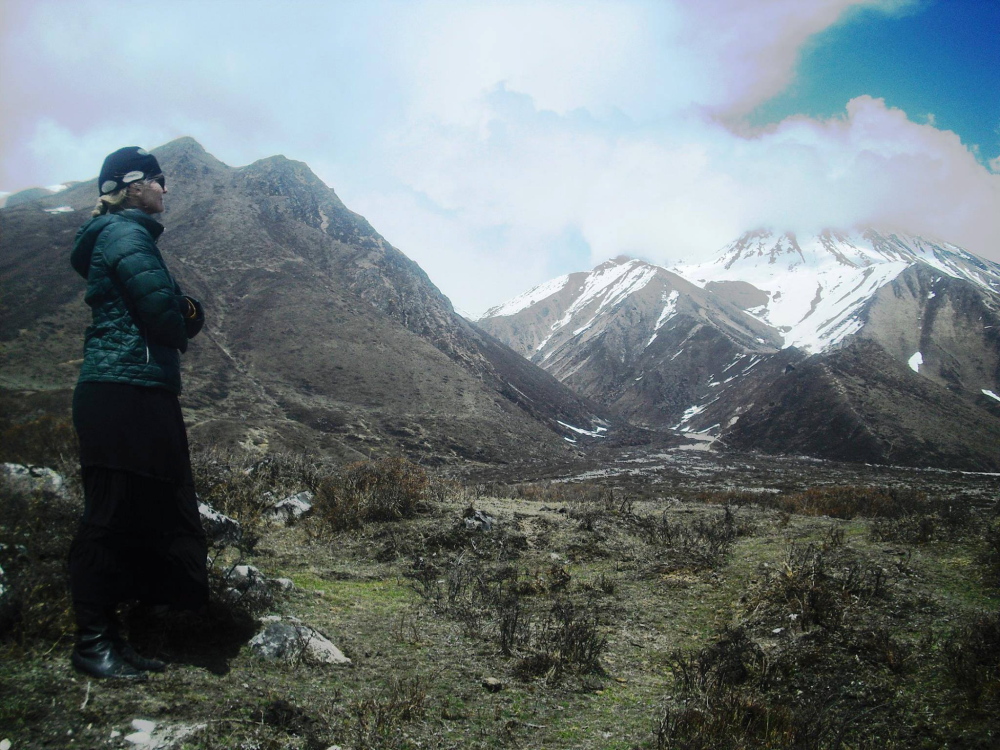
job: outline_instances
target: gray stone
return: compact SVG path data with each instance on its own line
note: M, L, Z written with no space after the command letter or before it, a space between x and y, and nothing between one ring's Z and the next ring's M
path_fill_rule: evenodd
M39 492L65 498L66 491L64 478L52 469L34 466L28 466L11 463L0 464L0 475L5 477L8 485L16 491L27 493Z
M286 524L299 518L306 513L312 508L312 504L313 494L307 490L290 496L279 502L272 508L269 514L271 519L277 523Z
M467 530L473 531L477 530L486 532L491 531L497 520L483 511L470 508L465 511L464 520L465 526Z
M302 660L328 664L348 665L352 662L329 640L313 628L296 622L286 621L270 623L250 641L249 645L252 651L263 658L275 660L290 661Z
M199 503L199 513L203 527L209 540L214 543L225 544L236 544L242 539L242 526L238 521L213 509L205 503Z
M250 565L237 565L226 575L226 580L229 585L224 594L227 600L234 603L245 599L251 601L270 602L272 594L272 582L268 579L256 568Z
M138 719L132 721L132 727L136 731L122 738L134 746L133 750L180 750L191 737L206 728L207 724L157 724L151 721ZM112 732L112 739L121 733Z
M227 576L227 580L235 587L240 590L245 590L248 588L260 585L266 585L267 580L261 572L253 566L249 565L237 565L231 570Z

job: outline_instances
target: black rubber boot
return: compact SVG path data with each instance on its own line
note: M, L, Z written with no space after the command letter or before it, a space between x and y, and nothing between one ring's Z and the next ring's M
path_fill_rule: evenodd
M111 607L104 610L108 621L111 639L114 646L125 661L140 671L164 672L166 665L164 661L143 657L127 642L120 632L120 624L115 611L116 607Z
M85 604L76 604L75 609L77 624L77 640L71 656L71 661L76 670L99 679L117 679L139 681L148 679L147 675L126 661L115 646L111 632L111 625L103 607Z

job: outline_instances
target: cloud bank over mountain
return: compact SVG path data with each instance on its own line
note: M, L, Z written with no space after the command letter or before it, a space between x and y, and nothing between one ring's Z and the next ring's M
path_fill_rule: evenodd
M994 153L981 153L954 133L935 127L929 112L906 112L885 104L876 92L844 101L840 114L830 118L795 116L759 129L748 126L747 113L795 83L803 47L830 26L922 12L921 0L723 0L706 9L697 2L378 2L367 4L297 3L295 14L270 4L180 2L167 9L109 1L100 5L13 2L6 4L0 58L0 132L4 145L0 189L19 189L26 174L38 185L93 176L104 154L126 142L154 146L180 134L192 134L221 159L238 165L275 151L307 162L392 242L420 264L457 306L473 315L552 275L585 268L614 255L630 253L661 264L701 259L741 232L762 225L801 232L875 224L948 239L988 258L1000 259L1000 181ZM120 33L123 13L130 18L128 34Z

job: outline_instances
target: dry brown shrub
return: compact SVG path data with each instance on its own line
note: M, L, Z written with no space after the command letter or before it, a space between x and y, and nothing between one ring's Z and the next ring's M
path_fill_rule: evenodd
M982 613L956 630L944 644L943 651L946 667L955 684L966 693L970 701L977 704L987 700L996 701L1000 698L1000 613Z
M9 425L0 432L0 461L17 463L36 466L56 466L70 458L78 456L78 442L71 420L46 415L29 421Z
M428 699L427 690L420 678L415 676L410 678L391 678L386 688L378 694L353 702L349 708L353 721L353 732L356 748L393 748L409 746L403 743L400 735L404 725L410 722L422 720L426 714Z
M41 492L29 493L16 491L3 484L0 488L0 564L3 570L2 583L5 590L0 601L0 642L23 651L39 647L50 647L70 632L72 617L66 573L66 561L82 508L79 498L74 495L62 496Z
M320 481L314 501L314 514L320 525L332 531L356 528L368 522L387 521L413 517L426 505L429 488L429 480L423 468L402 458L394 457L369 461L352 463L336 474Z
M833 630L841 627L849 613L864 609L872 600L884 597L888 594L887 575L883 569L868 564L854 556L849 549L824 548L820 545L810 544L804 546L792 544L789 549L785 561L776 569L770 569L764 581L745 595L745 606L755 614L750 618L753 622L776 624L792 624L795 629L806 631L814 627Z
M831 485L822 487L813 487L800 492L785 494L748 490L738 490L702 493L697 497L702 502L737 506L752 504L775 509L781 512L810 516L826 516L843 519L851 519L856 517L879 518L897 518L925 511L931 505L925 492L906 487Z
M289 495L305 490L315 492L318 479L315 465L306 456L276 453L262 456L245 452L208 450L192 455L192 466L196 485L200 499L214 509L239 521L243 531L242 544L248 551L253 549L260 537L275 504Z

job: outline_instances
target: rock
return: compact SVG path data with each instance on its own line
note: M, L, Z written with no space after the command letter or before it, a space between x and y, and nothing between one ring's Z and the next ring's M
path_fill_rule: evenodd
M226 580L229 586L224 593L224 598L232 604L242 600L250 602L255 602L262 606L269 606L272 600L272 582L268 579L254 566L246 565L237 565L226 575Z
M238 594L270 595L272 589L276 588L285 591L292 591L295 587L294 582L289 578L269 579L255 567L250 565L236 565L227 576L227 581Z
M263 574L256 568L250 565L237 565L227 574L227 579L233 586L242 591L254 586L261 585L266 585L267 580Z
M10 463L0 464L0 475L5 477L9 486L16 491L27 493L39 492L60 497L66 497L65 481L62 476L51 469Z
M203 527L209 540L214 543L225 544L236 544L242 539L242 527L238 521L213 509L205 503L199 503L199 513Z
M313 493L308 491L304 491L288 497L274 505L269 514L271 519L277 523L286 524L299 518L312 508Z
M496 523L496 519L482 511L469 507L464 514L464 522L467 530L473 531L477 530L486 532L491 530Z
M138 730L125 736L124 740L136 746L135 750L180 750L191 736L206 728L207 724L194 724L190 725L178 724L174 725L164 724L158 724L147 720L136 719L132 721L132 728ZM116 737L120 733L112 732L112 738Z
M488 677L482 680L482 686L489 692L493 693L500 692L505 687L502 681L493 677Z
M296 622L281 621L270 623L250 641L249 645L252 651L263 658L275 660L290 661L301 659L320 663L346 665L351 664L351 660L342 653L334 644L313 628Z

